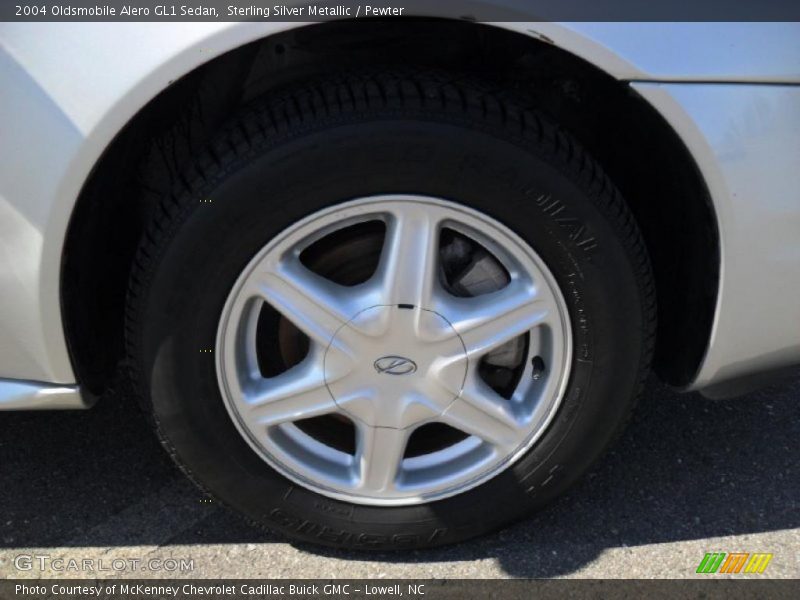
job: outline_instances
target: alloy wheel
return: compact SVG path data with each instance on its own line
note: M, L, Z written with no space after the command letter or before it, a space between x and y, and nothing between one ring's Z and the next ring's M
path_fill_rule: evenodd
M315 213L271 240L245 268L234 285L223 310L217 337L217 373L223 400L239 432L267 463L294 482L329 497L366 505L410 505L455 495L491 479L525 453L540 437L557 411L569 374L572 343L567 307L551 273L533 249L504 225L486 215L447 200L420 196L388 195L353 200Z

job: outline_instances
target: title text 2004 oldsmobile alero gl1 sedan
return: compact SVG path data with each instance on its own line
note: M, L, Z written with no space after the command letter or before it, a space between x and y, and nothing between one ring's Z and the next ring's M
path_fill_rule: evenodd
M88 408L122 372L177 463L212 495L255 520L300 539L348 547L407 548L449 543L498 528L549 502L583 474L620 431L651 368L673 387L724 397L800 361L800 37L797 24L555 24L415 20L386 22L133 24L19 23L0 26L0 409Z

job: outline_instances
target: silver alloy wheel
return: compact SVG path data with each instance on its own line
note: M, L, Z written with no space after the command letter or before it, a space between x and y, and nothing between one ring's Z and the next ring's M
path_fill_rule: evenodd
M271 466L296 483L329 497L366 505L411 505L455 495L489 480L522 456L541 436L559 406L567 382L572 349L570 324L565 301L546 265L522 239L494 219L454 202L422 196L388 195L358 199L321 210L282 232L258 253L239 276L225 304L217 334L216 362L221 394L235 425L254 450ZM375 272L364 282L349 287L321 276L302 264L301 253L313 244L346 227L379 220L386 229ZM440 234L447 228L482 246L507 271L508 281L499 289L465 298L447 291L441 277ZM258 320L265 303L307 337L309 347L302 360L277 375L264 377L257 356ZM479 366L486 356L524 338L524 357L514 389L504 397L483 380ZM353 452L333 447L308 433L299 423L326 414L351 423L355 433ZM413 455L405 455L412 434L430 423L443 423L462 435L456 442Z

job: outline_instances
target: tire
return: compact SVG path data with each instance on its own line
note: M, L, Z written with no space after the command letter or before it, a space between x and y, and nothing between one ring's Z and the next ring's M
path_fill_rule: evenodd
M233 119L210 148L185 165L172 190L163 197L137 253L129 287L127 311L127 351L134 387L153 418L165 447L182 469L208 493L256 522L297 540L338 547L389 549L421 548L457 542L500 528L540 508L566 490L596 461L625 424L648 371L654 342L655 298L648 258L636 224L616 188L572 138L519 100L468 78L435 72L390 71L353 73L272 94ZM319 492L264 458L244 435L220 386L220 322L236 286L252 261L269 243L311 215L334 211L346 200L400 194L444 199L505 228L528 245L544 264L567 310L570 352L557 405L537 439L485 481L428 501L380 503Z

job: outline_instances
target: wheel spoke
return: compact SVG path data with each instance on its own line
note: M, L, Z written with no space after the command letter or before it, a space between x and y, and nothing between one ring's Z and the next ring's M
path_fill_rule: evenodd
M249 411L243 415L247 420L266 427L335 412L337 407L326 386L322 369L312 362L302 363L275 377L260 380L248 396Z
M524 428L517 421L509 408L508 402L477 378L469 378L460 397L454 401L442 416L443 422L466 433L480 438L503 451L510 451L519 444Z
M378 273L382 281L382 289L383 302L390 305L407 304L425 307L429 305L436 274L438 254L438 220L431 212L420 206L409 205L394 211L392 219L388 225Z
M407 430L359 425L356 456L359 472L359 479L358 486L362 491L372 493L389 491L395 488L397 477L405 451L408 435Z
M516 282L497 292L472 298L456 298L448 301L452 306L450 314L454 315L452 322L454 328L462 338L469 358L474 359L487 353L514 338L547 321L550 314L547 303L537 295L531 286Z
M348 308L345 292L346 288L321 277L308 270L298 262L283 264L261 275L257 283L257 294L264 298L269 304L313 340L326 346L341 325L347 322L348 314L352 314L353 310Z

